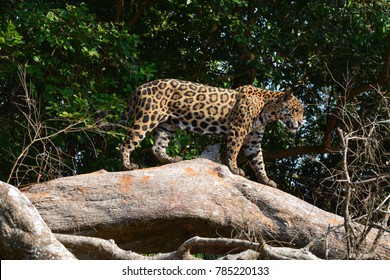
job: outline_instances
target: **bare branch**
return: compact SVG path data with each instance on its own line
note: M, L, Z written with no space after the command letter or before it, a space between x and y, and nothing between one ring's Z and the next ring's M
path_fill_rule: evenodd
M377 88L390 85L390 76L389 78L390 70L390 38L388 38L387 46L384 55L382 68L378 77L378 78L370 83L363 84L353 87L350 86L350 83L342 84L335 78L330 70L326 64L326 66L334 82L339 85L345 90L344 95L340 97L339 105L333 109L333 112L330 116L327 121L327 126L324 132L324 136L323 143L324 146L331 149L331 144L332 134L340 117L339 112L342 111L346 104L355 97L360 94L367 91L378 91Z
M256 252L256 254L241 253L236 255L225 255L219 259L232 259L243 258L244 255L251 258L255 256L259 258L263 256L268 259L278 259L287 260L291 259L304 260L317 260L319 259L306 248L299 249L275 247L270 246L264 243L257 243L239 239L221 238L204 238L196 236L184 242L176 251L169 253L162 253L151 256L146 256L129 251L126 251L118 247L113 240L105 240L98 238L61 234L55 234L56 238L77 255L78 251L90 252L91 257L101 259L144 260L169 260L174 259L183 260L198 259L190 254L191 249L195 247L206 248L212 246L224 246L231 247L241 251L248 251Z
M113 240L106 240L98 238L81 236L70 235L62 234L55 234L55 237L70 250L76 255L81 251L90 253L90 259L122 260L143 260L150 259L152 258L128 251L123 250L117 246Z
M41 107L38 101L34 99L34 95L30 90L26 78L26 68L19 65L18 72L20 83L23 89L24 95L22 96L23 104L16 104L24 118L24 123L19 122L26 132L23 147L21 151L18 155L13 155L15 159L8 176L7 183L13 181L15 186L20 186L26 183L39 182L56 178L61 177L65 171L74 175L75 167L66 164L66 159L70 159L67 161L72 163L71 156L68 155L52 141L61 135L68 133L85 132L92 129L84 126L84 120L80 120L70 124L61 129L55 129L49 126L42 121L43 117L39 107Z
M390 112L387 97L382 94L379 89L372 88L379 95L377 108L378 114L374 117L366 116L356 111L357 104L353 106L345 105L339 113L339 117L344 129L337 128L341 149L341 159L340 164L330 171L332 175L327 180L336 182L335 186L343 195L343 207L344 225L347 243L348 258L365 258L375 250L377 242L389 228L388 224L389 214L383 207L390 197L387 195L390 176L390 152L386 144L390 139ZM379 229L374 243L368 251L362 247L369 233L374 228ZM361 226L354 225L355 221L363 222Z

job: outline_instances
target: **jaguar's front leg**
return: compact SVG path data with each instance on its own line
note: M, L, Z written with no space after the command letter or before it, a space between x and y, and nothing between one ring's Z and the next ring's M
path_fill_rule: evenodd
M244 151L247 158L252 168L256 175L258 181L263 184L273 187L276 187L277 185L273 180L269 179L266 173L265 168L262 152L261 145L262 137L263 139L264 129L262 128L251 132L248 136L245 142L244 147Z

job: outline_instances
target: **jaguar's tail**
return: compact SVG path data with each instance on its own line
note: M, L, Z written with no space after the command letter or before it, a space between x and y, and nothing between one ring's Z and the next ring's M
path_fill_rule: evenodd
M128 121L126 117L126 114L122 114L121 119L118 123L107 122L103 122L104 119L107 119L108 115L108 112L104 110L99 110L95 112L94 118L96 127L101 130L106 131L110 131L122 129L127 129L126 125Z

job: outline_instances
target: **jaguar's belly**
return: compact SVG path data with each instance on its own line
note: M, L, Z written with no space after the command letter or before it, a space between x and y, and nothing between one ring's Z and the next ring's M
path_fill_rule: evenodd
M195 132L199 134L210 134L212 135L226 137L229 128L226 119L220 119L216 120L209 117L208 118L200 119L185 120L178 118L172 118L171 122L180 129Z

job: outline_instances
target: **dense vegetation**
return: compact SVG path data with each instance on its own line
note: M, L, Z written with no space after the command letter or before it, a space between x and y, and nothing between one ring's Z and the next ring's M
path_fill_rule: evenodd
M289 88L304 102L306 124L296 136L289 133L278 123L269 124L263 146L267 151L267 167L269 175L284 189L323 208L334 211L340 202L336 197L346 189L337 187L347 164L351 181L376 178L381 175L380 188L388 188L390 141L388 119L390 44L390 4L387 0L369 1L354 0L330 1L285 1L223 0L215 1L175 0L159 1L147 0L25 1L9 0L0 6L0 154L1 160L0 179L18 185L102 169L112 171L121 169L118 148L124 133L101 133L94 128L94 115L97 110L108 110L110 121L118 121L127 99L135 88L147 81L158 78L172 77L232 88L245 84L276 90ZM189 158L196 156L215 139L178 132L169 152ZM359 141L348 147L347 162L341 149L345 135L338 133L338 127L344 132L357 132L373 121L381 122L373 137L378 141L371 145L370 158ZM153 138L148 138L134 154L134 161L146 167L158 164L149 151ZM364 196L374 191L372 185L366 185ZM250 170L244 161L243 166L251 177Z

